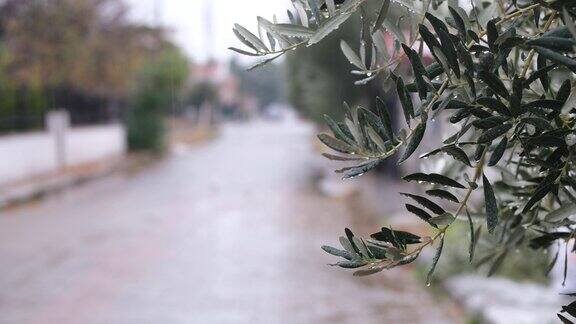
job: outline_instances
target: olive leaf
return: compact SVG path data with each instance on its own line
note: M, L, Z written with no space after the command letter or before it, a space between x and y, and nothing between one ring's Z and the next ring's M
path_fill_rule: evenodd
M485 203L487 218L487 224L488 232L492 233L498 224L499 216L498 204L497 204L493 189L487 177L484 175L482 175L483 181Z
M428 285L431 283L433 273L434 273L436 267L441 256L444 244L444 235L442 234L440 238L440 242L438 246L435 254L433 259L431 267L427 274L427 278L426 281Z

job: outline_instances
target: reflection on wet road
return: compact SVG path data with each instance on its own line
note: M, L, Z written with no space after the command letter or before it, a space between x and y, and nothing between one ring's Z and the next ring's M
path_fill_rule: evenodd
M358 279L343 271L326 266L332 259L319 249L323 243L336 241L337 236L349 222L352 214L343 201L335 201L318 195L310 186L310 171L316 157L311 144L312 128L299 122L270 124L255 123L225 126L219 138L187 150L180 150L165 160L135 174L115 177L89 184L31 206L4 213L0 218L0 323L325 323L446 323L445 314L432 306L431 297L404 272L394 271L370 279Z

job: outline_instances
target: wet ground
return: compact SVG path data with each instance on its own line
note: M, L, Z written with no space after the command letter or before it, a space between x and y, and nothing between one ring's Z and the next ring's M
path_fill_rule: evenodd
M350 273L325 265L335 260L320 250L320 245L335 242L345 226L351 223L355 214L345 201L323 197L314 190L310 180L317 158L312 145L312 128L297 122L269 124L254 123L225 126L217 139L189 148L181 148L165 160L133 174L117 176L82 186L32 205L3 213L0 218L0 323L125 323L129 324L158 323L450 323L444 310L436 305L422 284L405 271L398 270L366 279L353 278Z

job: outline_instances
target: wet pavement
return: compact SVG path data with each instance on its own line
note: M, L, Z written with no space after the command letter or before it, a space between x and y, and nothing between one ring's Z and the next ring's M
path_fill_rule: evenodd
M190 148L180 148L168 158L143 170L90 183L26 207L2 213L0 220L0 323L123 323L450 323L445 311L434 302L424 286L405 271L397 270L369 278L353 278L350 273L325 265L335 260L320 250L322 244L335 242L345 226L350 224L355 214L344 200L320 196L310 184L318 154L313 150L312 127L295 121L272 124L257 122L224 126L219 138Z

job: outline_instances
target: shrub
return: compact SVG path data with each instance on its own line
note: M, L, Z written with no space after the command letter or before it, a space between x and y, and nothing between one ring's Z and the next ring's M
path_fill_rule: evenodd
M147 150L159 153L165 148L165 131L164 118L168 108L178 97L182 86L188 74L187 61L177 49L167 49L157 58L145 65L140 75L131 101L131 105L128 116L128 145L131 150Z
M433 234L427 237L386 227L365 239L354 235L348 228L340 239L342 248L322 247L327 252L343 259L335 264L343 268L356 268L355 275L368 275L413 262L424 248L437 246L427 278L428 283L441 257L447 232L458 219L468 223L470 263L490 264L489 274L496 272L511 252L524 245L535 250L547 249L553 244L563 245L562 255L553 258L566 262L568 254L576 251L569 243L576 235L576 185L574 168L576 141L576 87L574 83L576 42L576 2L568 0L474 1L468 10L458 7L458 1L378 1L382 8L376 13L364 11L366 0L333 1L299 0L294 2L297 14L289 13L291 24L273 23L260 18L260 27L267 39L261 39L239 25L233 31L252 51L232 49L247 55L268 57L257 66L276 58L295 48L317 44L357 11L362 11L362 41L359 54L343 41L341 50L355 68L351 72L360 78L358 84L366 84L378 76L386 77L395 87L407 126L396 133L391 126L391 112L381 99L373 109L346 106L346 115L343 123L327 119L332 134L320 134L319 139L336 152L325 157L352 164L337 171L347 178L359 177L402 149L399 164L413 157L432 122L445 116L456 130L437 144L438 148L419 157L448 159L454 175L418 172L405 175L403 180L419 182L425 194L401 193L410 200L405 209L428 224ZM493 244L487 253L476 258L475 248L480 234ZM576 316L576 302L564 307L560 319L568 323L567 314ZM412 74L397 75L398 66L411 65ZM394 45L386 43L381 36L385 31L395 36ZM433 63L425 66L423 60L425 48L432 54ZM484 197L476 207L471 200L473 196ZM463 233L450 231L453 236Z

